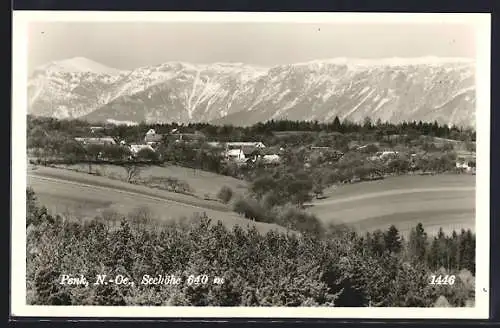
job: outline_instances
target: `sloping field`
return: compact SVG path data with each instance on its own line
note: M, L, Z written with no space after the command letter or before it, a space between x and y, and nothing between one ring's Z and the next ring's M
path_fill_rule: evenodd
M148 207L155 218L163 220L178 219L182 217L190 217L195 213L206 213L208 217L215 221L220 220L228 227L239 225L244 227L248 225L254 225L262 232L277 229L284 231L285 229L276 225L254 222L244 219L233 212L225 205L214 202L201 200L194 197L133 185L110 179L62 169L42 167L33 170L28 170L27 184L34 189L40 202L54 213L70 213L79 217L93 217L105 210L112 210L125 214L142 207Z
M187 182L197 196L202 197L206 194L210 195L214 198L222 186L227 186L236 192L246 189L246 182L238 179L209 172L200 170L196 170L178 166L170 165L166 166L150 166L142 168L140 174L140 178L145 179L153 177L171 177ZM97 171L103 176L111 176L114 178L126 179L126 173L123 168L115 165L102 164L100 165L93 165L92 170ZM81 172L88 172L88 167L85 163L65 166L69 169Z
M343 223L351 225L360 231L367 231L377 229L387 229L392 223L404 234L420 221L428 233L435 233L441 226L446 232L469 228L474 231L475 225L475 176L465 175L438 175L436 176L405 176L344 186L327 190L325 194L328 198L321 200L315 201L309 209L310 212L316 214L324 223Z

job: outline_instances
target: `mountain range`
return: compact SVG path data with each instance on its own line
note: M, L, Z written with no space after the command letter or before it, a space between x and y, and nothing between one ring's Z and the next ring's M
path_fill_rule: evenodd
M272 119L331 121L337 116L342 120L361 121L366 117L393 122L419 120L466 126L475 126L475 63L470 59L429 57L377 59L373 60L338 58L269 67L260 67L238 63L193 64L181 62L171 62L128 70L115 69L86 58L78 57L44 64L34 69L28 79L28 114L61 118L79 118L94 122L110 121L115 122L208 122L216 124L247 125Z

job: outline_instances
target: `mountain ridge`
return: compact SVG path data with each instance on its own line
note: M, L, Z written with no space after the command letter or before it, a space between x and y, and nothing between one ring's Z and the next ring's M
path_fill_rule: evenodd
M28 82L29 114L65 118L82 118L90 121L171 122L209 122L217 124L245 125L272 119L282 119L327 121L337 117L358 122L366 117L387 121L418 120L469 126L475 124L475 64L471 59L428 57L413 58L356 59L336 58L267 67L261 67L239 63L194 64L182 62L170 62L142 67L132 70L119 70L91 61L86 61L77 56L76 65L72 59L37 68Z

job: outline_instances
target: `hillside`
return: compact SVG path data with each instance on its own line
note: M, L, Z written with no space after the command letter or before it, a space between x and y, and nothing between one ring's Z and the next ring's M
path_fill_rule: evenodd
M389 59L377 60L333 59L263 68L237 63L218 63L207 65L198 65L176 62L138 68L131 71L119 71L82 58L76 58L36 68L28 83L29 114L62 118L83 118L90 121L167 122L210 122L220 124L226 123L245 125L272 119L311 120L327 121L336 117L357 121L369 117L394 122L407 120L437 121L442 124L453 124L465 126L475 125L475 66L473 62L461 59L424 57L412 59Z
M225 225L229 227L237 225L241 227L254 226L260 231L264 233L271 230L285 231L286 229L277 225L250 221L233 212L223 204L207 201L189 196L122 182L79 172L47 167L32 168L28 169L27 185L34 189L40 202L49 209L50 213L66 213L81 218L91 218L110 211L122 215L147 208L153 218L163 221L174 221L192 217L196 213L205 213L216 222L220 220Z
M314 201L312 206L307 210L316 215L324 223L344 223L362 232L388 228L391 224L395 225L402 234L406 235L417 221L424 224L429 235L434 235L441 228L447 233L453 230L468 229L475 230L475 177L468 175L440 175L436 176L408 176L392 177L388 179L343 186L339 188L330 188L325 191L326 199Z

